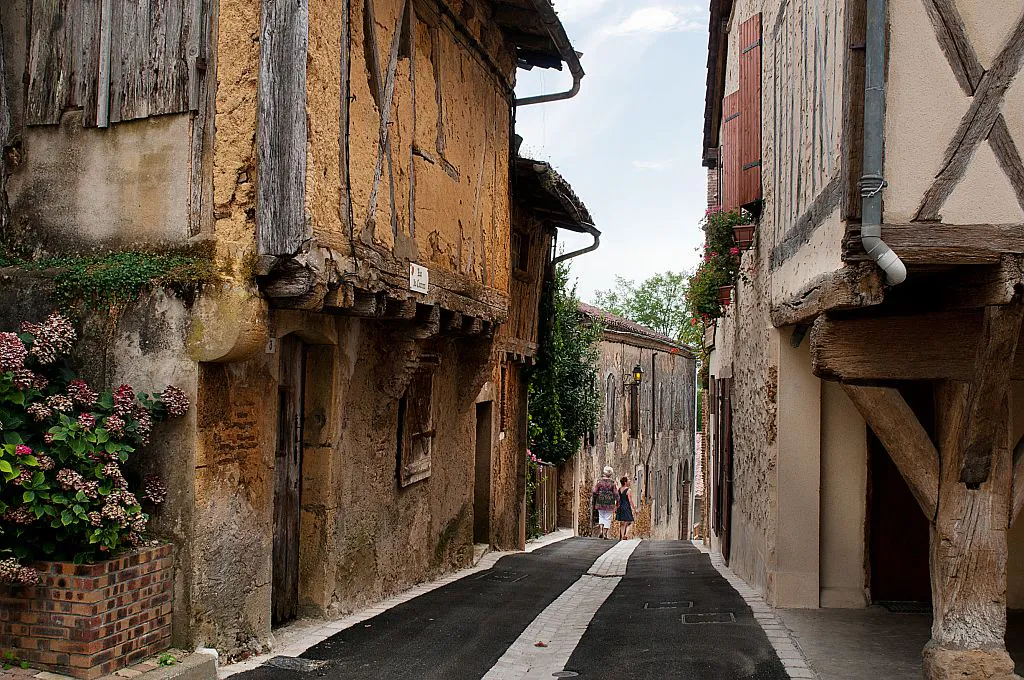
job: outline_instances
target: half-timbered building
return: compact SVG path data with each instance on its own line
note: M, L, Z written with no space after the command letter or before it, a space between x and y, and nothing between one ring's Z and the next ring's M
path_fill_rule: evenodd
M231 658L267 648L273 627L302 615L334 616L471 562L474 542L510 547L520 543L525 441L521 411L525 390L520 369L536 352L539 297L556 227L593 231L588 215L548 194L515 165L514 106L571 97L584 73L549 0L218 0L108 0L59 2L13 0L0 6L2 41L0 219L5 250L28 258L124 250L206 257L216 275L187 300L157 285L111 315L84 314L93 379L108 384L127 379L185 387L196 407L165 441L155 442L139 472L158 472L168 481L169 499L150 527L175 544L174 644L215 646ZM52 281L13 267L3 279L4 327L49 310ZM513 90L519 66L565 69L574 85L566 92L516 101Z
M748 210L757 222L755 242L741 262L749 280L737 283L733 303L705 336L710 355L707 491L711 542L773 605L794 607L857 607L888 600L929 602L933 617L932 640L924 652L927 677L1010 677L1014 666L1003 648L1007 607L1024 607L1024 528L1017 518L1024 500L1024 394L1017 370L1024 290L1020 256L1024 253L1024 6L976 0L813 0L712 0L703 160L710 172L712 207Z

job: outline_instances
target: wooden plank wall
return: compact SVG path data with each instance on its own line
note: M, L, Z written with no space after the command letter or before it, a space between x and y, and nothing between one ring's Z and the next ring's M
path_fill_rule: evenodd
M257 246L260 255L290 256L296 254L308 236L305 215L305 193L307 150L306 92L309 12L307 0L262 0L261 43L258 86L257 205Z
M535 346L538 342L540 297L542 293L544 272L551 246L551 237L538 226L526 226L520 218L515 228L530 239L529 256L526 272L513 272L510 281L510 317L508 322L502 326L501 333L517 341ZM526 212L517 209L517 213Z
M762 18L760 13L749 19L740 26L739 95L739 109L742 113L739 127L738 184L738 203L744 207L762 198L761 175L762 150L761 145L762 118L761 113L761 97L762 85L761 70Z
M31 30L28 65L27 125L58 124L63 113L69 109L82 108L84 126L104 126L109 123L198 109L199 56L206 51L205 1L201 0L31 0ZM101 105L100 99L109 92L109 106ZM109 120L103 116L109 110Z
M721 196L721 209L728 211L740 207L739 176L739 160L741 121L742 115L739 109L740 101L739 91L725 97L723 101L723 120L721 138L722 142L720 150L721 178L722 185Z

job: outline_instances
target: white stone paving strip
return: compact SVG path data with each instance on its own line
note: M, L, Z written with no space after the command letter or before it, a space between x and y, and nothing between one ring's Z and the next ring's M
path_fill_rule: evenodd
M486 553L476 565L432 581L420 584L408 590L384 600L367 609L336 620L302 619L275 630L270 644L271 652L217 668L219 680L253 669L277 656L297 656L334 635L406 602L463 578L491 568L501 558L520 551ZM529 542L523 552L527 553L574 536L572 529L562 529Z
M781 620L759 594L742 579L733 573L725 563L721 556L708 550L701 542L693 541L693 545L702 552L709 555L712 565L744 599L753 612L754 617L765 632L790 678L818 680L818 676L807 661L803 653Z
M562 671L596 613L624 576L629 557L639 544L639 540L621 541L599 557L585 574L554 601L531 623L485 676L482 680L517 680L550 679L554 673ZM536 646L541 643L547 646Z

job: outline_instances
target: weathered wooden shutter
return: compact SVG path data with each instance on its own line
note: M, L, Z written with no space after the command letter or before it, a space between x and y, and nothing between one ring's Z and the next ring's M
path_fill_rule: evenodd
M761 145L761 63L762 41L762 15L758 14L749 19L740 26L739 88L739 145L737 162L738 186L737 205L748 205L762 198L761 179L762 150Z
M741 205L739 201L739 148L742 113L739 109L739 93L736 92L725 97L723 101L722 145L720 151L721 177L722 188L721 193L721 203L722 209L727 211L737 208Z
M205 69L207 25L206 7L208 0L32 0L26 121L30 125L57 124L65 110L81 107L84 126L92 126L162 114L197 110L199 105L199 85Z

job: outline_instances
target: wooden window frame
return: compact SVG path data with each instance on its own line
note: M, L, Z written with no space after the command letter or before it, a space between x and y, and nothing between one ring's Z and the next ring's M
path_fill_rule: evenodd
M430 477L433 440L436 434L433 414L435 365L423 365L415 372L398 406L397 450L398 460L398 478L399 486L404 488Z

